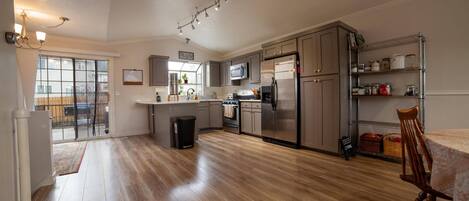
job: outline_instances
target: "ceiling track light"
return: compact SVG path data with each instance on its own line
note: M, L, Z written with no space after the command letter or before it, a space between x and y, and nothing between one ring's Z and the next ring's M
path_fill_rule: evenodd
M208 10L213 8L217 11L220 10L221 6L221 0L215 0L213 3L204 8L200 10L199 10L197 6L195 9L195 13L193 14L191 19L181 25L178 21L178 25L177 28L179 31L179 35L182 35L182 29L185 27L189 26L193 29L191 30L195 30L195 28L194 23L195 23L200 26L201 22L199 19L199 17L201 14L205 14L205 18L209 18ZM225 3L228 3L228 0L224 0Z

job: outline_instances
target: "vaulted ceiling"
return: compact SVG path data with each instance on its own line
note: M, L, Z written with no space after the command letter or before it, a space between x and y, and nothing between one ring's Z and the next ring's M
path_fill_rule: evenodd
M163 37L178 35L177 23L187 20L193 13L196 6L203 7L214 2L209 0L16 0L15 5L17 12L26 9L40 13L31 17L33 24L54 24L59 16L67 16L72 20L58 29L44 30L48 33L56 35L75 37L109 42L116 41ZM209 19L202 15L199 19L203 22L193 30L189 27L184 30L184 35L179 37L188 37L194 42L209 49L222 53L230 52L285 34L310 26L334 19L391 1L392 0L229 0L228 3L222 2L221 8L218 12L214 10L209 10ZM32 29L42 29L34 25Z

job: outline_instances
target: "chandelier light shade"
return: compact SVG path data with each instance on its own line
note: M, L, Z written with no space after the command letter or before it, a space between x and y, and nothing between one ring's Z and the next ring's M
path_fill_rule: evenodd
M23 26L20 24L15 23L15 28L14 26L15 30L16 35L17 34L21 34L22 28Z
M36 40L39 42L39 46L33 46L30 42L30 38L28 35L27 28L26 30L27 24L27 20L29 17L25 11L23 10L21 14L20 13L21 21L22 19L21 24L17 23L15 23L14 28L14 32L5 32L5 38L7 43L11 44L15 44L17 48L35 49L39 49L42 47L46 40L46 33L41 31L37 31L35 32L36 36ZM59 17L60 23L56 25L52 26L41 26L39 27L48 28L56 28L62 25L70 19L66 17Z
M40 42L45 42L46 37L46 33L45 32L37 31L36 34L36 39Z

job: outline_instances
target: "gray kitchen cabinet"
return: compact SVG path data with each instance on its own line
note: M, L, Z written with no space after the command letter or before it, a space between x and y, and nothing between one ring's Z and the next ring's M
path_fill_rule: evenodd
M333 28L304 36L298 39L299 47L300 61L302 69L301 77L304 77L318 75L334 74L339 72L338 45L338 35L337 28Z
M297 52L297 41L296 39L293 39L280 43L281 55L285 55L291 53Z
M151 55L149 58L149 85L152 86L168 86L168 65L169 57L165 56Z
M263 55L264 59L267 59L284 55L291 53L297 52L297 43L296 39L291 39L286 41L263 47Z
M275 57L281 54L281 49L279 45L274 45L267 47L263 48L263 55L264 59L267 59Z
M339 126L340 120L340 112L339 95L340 91L339 86L339 75L327 75L323 76L301 78L301 105L302 109L301 116L301 123L302 127L301 132L302 141L302 146L308 147L335 153L338 153L338 140L340 137L340 130Z
M321 57L319 49L320 49L319 44L319 39L318 34L314 33L315 34L310 34L299 38L298 41L298 48L300 60L302 71L300 75L301 75L301 77L311 76L315 75L315 72L319 69L320 57Z
M261 134L262 127L261 126L261 103L242 102L241 105L241 132L243 133L255 135L260 136Z
M252 112L252 118L253 125L252 132L253 132L252 134L256 135L261 136L262 126L261 128L262 117L261 113L261 109L254 109L253 107Z
M256 53L256 54L249 56L249 82L252 83L260 83L261 79L261 72L260 74L261 66L261 55L260 53Z
M220 77L222 80L222 86L239 86L240 84L240 80L236 80L232 81L231 78L230 66L232 65L231 59L230 61L225 61L221 63L220 72Z
M242 108L241 111L241 132L251 134L252 132L252 117L251 108Z
M322 75L339 73L339 62L338 39L338 33L337 28L332 28L327 30L319 32L319 36L320 50L320 64L319 69L317 75Z
M206 69L205 72L205 85L208 87L218 87L222 86L220 76L221 76L220 69L220 62L210 61L206 63L205 68Z
M198 106L197 119L199 129L205 129L210 128L210 110L209 103L207 102L200 102Z
M237 57L231 60L231 65L234 65L244 63L249 63L249 58L245 56L239 56L241 57Z
M210 111L210 128L222 128L223 126L223 119L222 106L222 102L211 102L209 103L210 107L209 109Z

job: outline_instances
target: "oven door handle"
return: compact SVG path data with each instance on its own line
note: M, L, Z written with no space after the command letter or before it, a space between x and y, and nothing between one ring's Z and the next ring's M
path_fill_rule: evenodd
M238 108L239 106L238 105L230 104L222 104L222 106L233 106L234 108Z

